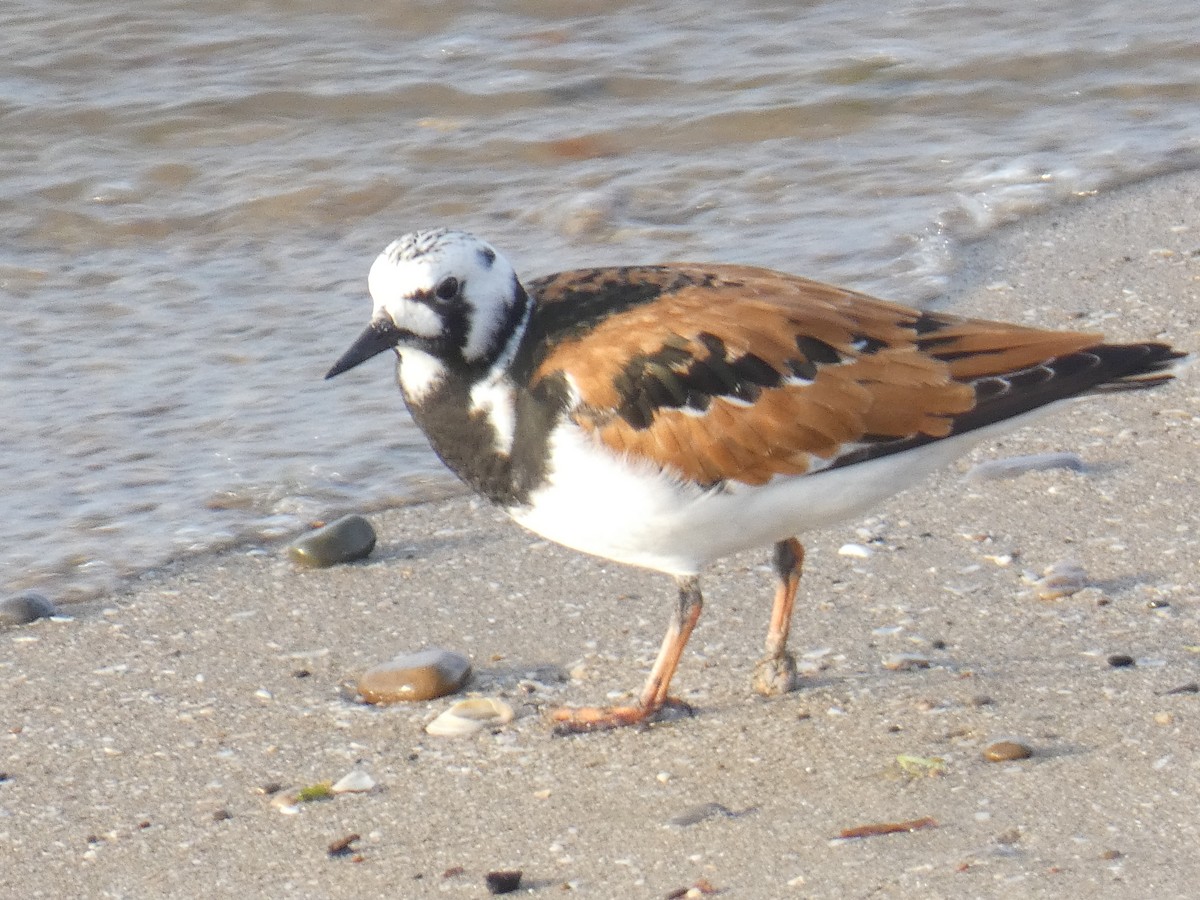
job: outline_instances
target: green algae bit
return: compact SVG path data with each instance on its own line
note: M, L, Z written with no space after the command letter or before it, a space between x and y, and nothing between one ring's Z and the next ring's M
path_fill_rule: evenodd
M332 799L334 795L332 791L330 782L323 782L299 789L294 796L297 803L312 802Z

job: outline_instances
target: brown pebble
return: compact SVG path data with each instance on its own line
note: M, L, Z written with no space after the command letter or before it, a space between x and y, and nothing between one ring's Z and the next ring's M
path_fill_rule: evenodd
M1121 851L1114 849L1109 849L1104 851L1100 854L1100 858L1104 860L1114 860L1122 857Z
M432 699L452 693L462 687L471 673L471 663L465 656L439 648L429 649L399 656L386 663L375 666L364 673L357 682L358 693L369 703L383 704L405 701L419 701Z
M1118 668L1123 667L1132 667L1137 664L1132 656L1125 654L1113 654L1108 657L1107 661L1110 666Z
M228 820L233 818L232 814L226 809L222 808L214 811L212 816L213 820L219 822Z
M352 833L344 837L330 843L328 850L328 855L335 858L349 855L355 851L351 845L360 839L360 835L356 833Z
M1034 750L1025 744L1014 741L1000 741L987 746L983 751L983 758L990 762L1002 762L1026 759L1032 756Z
M503 870L486 873L485 880L489 893L496 895L514 892L519 888L523 872L519 870Z

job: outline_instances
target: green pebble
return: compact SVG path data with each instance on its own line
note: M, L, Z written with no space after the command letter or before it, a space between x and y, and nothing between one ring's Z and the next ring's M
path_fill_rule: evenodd
M56 615L56 610L52 602L42 595L32 590L0 600L0 627L25 625L39 619Z
M376 541L376 534L370 523L362 516L351 514L313 531L294 541L287 549L288 555L295 562L308 567L322 568L365 558L373 551Z

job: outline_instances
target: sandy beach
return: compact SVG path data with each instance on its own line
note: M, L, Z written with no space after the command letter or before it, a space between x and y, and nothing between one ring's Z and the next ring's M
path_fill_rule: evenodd
M521 869L521 896L716 897L1192 897L1200 880L1200 446L1200 382L1194 369L1170 387L1076 402L991 445L863 519L804 537L809 552L792 641L810 674L801 691L768 701L748 687L766 627L772 587L767 552L729 559L706 574L706 609L674 685L696 714L637 731L554 738L543 715L550 706L602 702L638 690L660 641L674 590L671 579L581 556L538 540L450 485L436 501L371 516L380 542L368 561L324 570L298 570L276 545L241 549L148 573L119 593L65 610L71 617L0 632L0 895L16 897L487 897L487 871ZM1200 348L1200 173L1162 177L1025 222L968 251L947 303L954 311ZM422 728L456 698L379 708L356 703L344 686L371 664L429 645L470 655L476 671L466 693L505 699L518 713L511 725L471 738L432 738ZM1078 453L1085 469L1036 471L1003 481L965 478L981 460L1055 451ZM355 769L370 774L376 790L302 804L289 816L272 805L272 791L335 781ZM1082 590L1057 600L1039 599L1028 575L1070 561L1087 575ZM1006 738L1033 749L1026 761L988 762L982 750ZM839 839L856 826L922 821L920 831ZM915 668L885 667L903 653Z

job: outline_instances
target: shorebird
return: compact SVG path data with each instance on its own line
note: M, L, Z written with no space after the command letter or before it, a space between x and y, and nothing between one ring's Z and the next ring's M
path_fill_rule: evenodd
M702 608L699 574L706 564L738 551L772 545L777 587L754 687L768 696L794 689L798 671L786 645L804 557L797 535L857 515L1045 406L1096 390L1152 387L1168 380L1185 355L1160 342L1110 344L1101 335L1040 329L914 309L789 274L741 265L675 263L571 270L522 283L508 261L489 244L465 232L441 229L413 232L389 244L373 263L367 284L375 306L369 325L326 375L328 379L390 349L398 358L398 382L408 409L440 458L467 484L538 535L588 554L671 574L679 594L659 653L636 705L557 709L559 730L580 731L650 722L668 705L671 679Z

